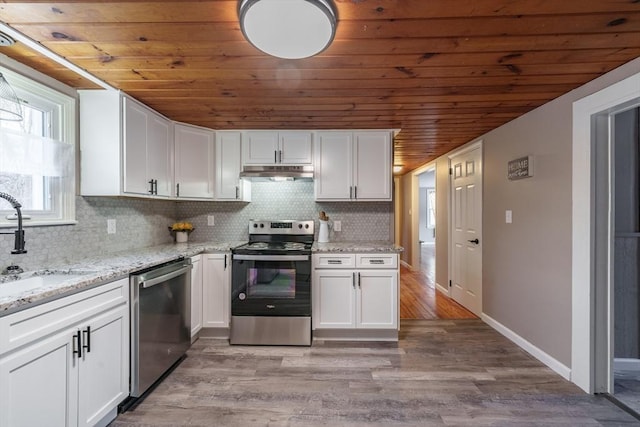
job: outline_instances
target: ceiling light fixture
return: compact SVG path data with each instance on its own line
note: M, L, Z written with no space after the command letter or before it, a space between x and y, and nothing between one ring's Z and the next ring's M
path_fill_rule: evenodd
M11 121L22 121L23 119L22 107L20 101L15 92L1 72L0 73L0 120ZM15 42L15 40L5 34L0 32L0 46L12 46Z
M246 39L259 50L272 56L289 59L299 59L313 56L325 50L333 40L335 35L337 22L336 11L331 0L239 0L238 11L241 29Z

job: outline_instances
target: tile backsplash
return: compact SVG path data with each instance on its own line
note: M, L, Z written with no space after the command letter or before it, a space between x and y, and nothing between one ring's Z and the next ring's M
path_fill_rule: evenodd
M393 219L393 203L386 202L314 202L313 182L309 181L277 182L257 181L252 183L252 203L234 202L179 202L177 208L178 220L191 221L196 229L189 238L199 242L214 240L232 241L237 240L246 240L248 236L248 221L252 219L272 219L315 220L317 233L319 211L325 211L330 218L330 224L334 220L341 220L341 232L330 231L331 241L392 241ZM214 215L214 226L207 226L207 215Z
M330 232L331 241L393 241L393 204L389 202L348 202L316 203L313 198L313 182L305 181L288 182L252 182L252 203L236 202L183 202L111 197L76 197L77 225L41 227L27 227L25 233L27 254L15 255L10 254L14 243L13 235L0 235L0 270L14 262L28 271L73 262L83 258L173 242L167 227L175 221L191 221L196 229L190 236L190 240L197 242L246 240L248 236L248 220L253 219L315 219L317 228L319 211L325 211L332 220L342 221L342 232ZM116 219L116 234L107 234L107 219ZM208 215L214 215L215 226L207 226ZM13 232L9 227L1 232Z

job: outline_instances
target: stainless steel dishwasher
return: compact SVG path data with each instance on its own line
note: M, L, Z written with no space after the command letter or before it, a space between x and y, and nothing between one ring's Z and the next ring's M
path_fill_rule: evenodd
M131 381L131 397L139 398L177 362L182 358L190 346L191 292L191 260L183 258L130 274L131 308Z

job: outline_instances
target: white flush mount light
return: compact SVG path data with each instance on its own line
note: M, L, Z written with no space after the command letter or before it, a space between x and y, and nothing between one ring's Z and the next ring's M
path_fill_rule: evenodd
M325 50L334 39L336 28L336 12L331 0L240 0L238 10L241 29L246 39L258 49L272 56L289 59L299 59L313 56Z

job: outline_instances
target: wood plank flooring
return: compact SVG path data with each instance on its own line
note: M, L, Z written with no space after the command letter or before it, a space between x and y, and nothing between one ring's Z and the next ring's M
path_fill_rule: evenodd
M399 343L343 342L316 342L310 347L282 347L230 346L226 341L202 338L192 346L185 361L158 386L135 410L120 414L110 427L221 426L355 427L360 426L637 426L638 421L603 397L588 395L550 370L504 337L479 320L402 320Z
M421 245L421 268L414 270L401 266L400 279L400 319L476 319L475 315L453 300L436 289L435 282L435 257L433 245Z

